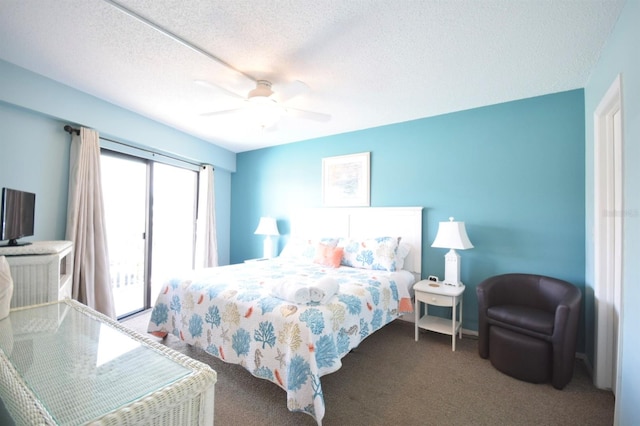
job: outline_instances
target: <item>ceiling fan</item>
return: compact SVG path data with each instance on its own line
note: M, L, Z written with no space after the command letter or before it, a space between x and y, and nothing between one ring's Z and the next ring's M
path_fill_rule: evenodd
M323 122L330 121L331 115L284 106L285 101L310 89L306 84L297 80L283 87L282 96L275 97L270 80L257 80L249 75L240 71L226 62L175 34L152 21L112 0L102 0L125 14L157 31L171 39L225 67L231 72L256 81L256 88L250 91L246 98L221 86L202 80L195 80L196 84L221 89L231 96L247 103L241 107L232 109L206 113L201 115L208 116L221 115L246 110L254 117L260 127L264 129L271 127L284 115L290 115L301 118Z
M272 88L272 83L267 80L257 80L255 88L249 91L246 97L229 90L221 86L202 80L194 81L200 85L220 89L226 94L245 103L236 108L204 113L201 116L213 116L237 113L244 113L263 130L273 127L283 116L288 115L298 118L322 122L328 122L332 117L327 114L289 107L284 104L286 101L309 91L309 87L304 83L297 80L287 84L281 85L280 93L276 94Z

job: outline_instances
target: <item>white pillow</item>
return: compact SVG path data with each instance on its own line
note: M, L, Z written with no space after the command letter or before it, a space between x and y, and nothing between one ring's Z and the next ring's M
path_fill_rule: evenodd
M398 245L396 256L396 270L404 270L404 262L409 253L411 249L411 245L405 242L400 241Z

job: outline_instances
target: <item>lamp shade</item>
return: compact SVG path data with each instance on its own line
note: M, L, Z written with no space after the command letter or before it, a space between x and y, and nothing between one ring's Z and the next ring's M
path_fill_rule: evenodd
M260 235L264 235L271 236L280 235L277 226L276 219L272 217L261 217L257 228L253 234Z
M467 235L464 222L456 222L453 217L450 217L448 222L440 222L437 235L431 247L439 248L460 249L462 250L472 248L474 247L470 241Z

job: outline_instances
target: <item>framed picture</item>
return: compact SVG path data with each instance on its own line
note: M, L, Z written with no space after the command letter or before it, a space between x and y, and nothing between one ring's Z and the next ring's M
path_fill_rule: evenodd
M340 156L328 157L322 159L322 181L323 206L370 206L370 152L361 153Z

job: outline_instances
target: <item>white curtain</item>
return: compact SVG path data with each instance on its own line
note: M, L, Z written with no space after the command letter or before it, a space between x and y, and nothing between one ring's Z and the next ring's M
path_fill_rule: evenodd
M197 221L196 242L196 257L195 264L196 268L205 268L218 266L218 257L215 214L214 168L210 165L204 165L199 172L199 184Z
M99 134L94 130L81 128L80 135L72 134L70 161L69 186L66 239L74 242L74 261L72 297L92 308L110 317L115 319L115 310L110 281L109 264L104 216L104 207L101 180Z

